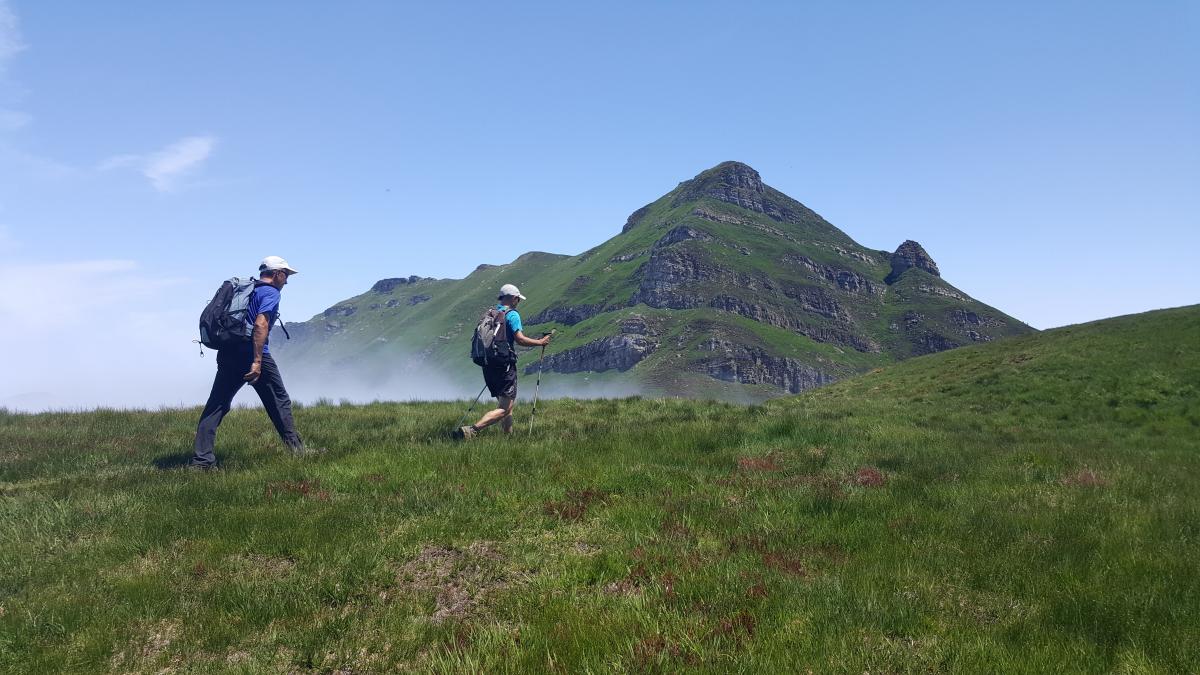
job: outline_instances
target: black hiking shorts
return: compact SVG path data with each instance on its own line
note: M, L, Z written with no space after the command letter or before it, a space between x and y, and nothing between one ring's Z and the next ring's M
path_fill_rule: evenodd
M483 367L484 380L491 396L515 399L517 395L517 369L515 365L509 365L502 367Z

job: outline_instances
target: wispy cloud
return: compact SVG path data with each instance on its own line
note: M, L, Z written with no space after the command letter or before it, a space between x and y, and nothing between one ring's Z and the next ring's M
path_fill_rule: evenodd
M113 156L101 162L98 168L103 171L128 168L136 169L146 177L154 188L161 192L171 192L178 187L180 179L193 172L205 162L212 153L217 141L214 136L189 136L181 139L156 152L147 155L127 154Z
M184 138L150 157L143 173L157 190L165 192L173 189L178 178L202 164L212 152L216 139L209 136Z
M21 35L17 18L6 0L0 0L0 74L2 74L10 61L15 55L26 48L25 44Z
M25 127L32 121L32 116L24 112L13 110L0 108L0 132L9 131L15 131Z

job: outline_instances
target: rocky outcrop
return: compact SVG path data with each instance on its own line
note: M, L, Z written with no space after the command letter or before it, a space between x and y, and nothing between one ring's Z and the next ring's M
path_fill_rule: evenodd
M806 256L798 254L788 254L783 257L784 263L800 267L810 272L813 279L822 279L832 282L842 291L865 295L875 295L883 293L883 289L869 279L851 270L831 266L819 263Z
M913 342L916 354L921 355L939 352L959 347L961 344L939 333L932 331L926 331L920 333L914 337Z
M609 263L621 263L630 261L645 255L648 251L643 250L614 256L609 259Z
M326 318L338 316L347 317L351 316L356 313L357 309L356 305L338 305L327 309L323 313Z
M651 205L649 204L634 211L628 218L626 223L622 229L622 233L626 233L638 224L649 212Z
M891 272L885 280L887 284L892 284L907 270L913 268L921 269L935 276L940 277L940 272L936 264L933 260L918 242L911 240L907 240L891 255Z
M641 314L632 314L621 321L618 335L594 341L577 348L553 354L544 358L540 367L552 372L569 373L590 371L599 372L610 370L626 371L651 354L658 347L657 332ZM526 373L537 372L540 366L536 363L526 367Z
M581 322L604 311L605 303L550 307L540 312L527 321L532 325L554 322L570 326Z
M572 373L589 371L600 372L609 370L626 371L651 354L659 344L646 335L634 334L622 334L587 343L579 347L547 356L542 361L540 367L548 371L563 373ZM526 373L538 372L539 364L535 363L526 368Z
M817 341L848 346L858 351L875 353L881 351L881 346L875 341L846 328L807 322L791 313L756 303L752 303L733 296L719 296L710 303L711 307L742 316L758 322L792 331Z
M395 288L424 281L433 281L433 278L421 277L413 275L405 278L389 278L383 279L375 283L370 290L375 293L384 294L392 292Z
M834 382L836 378L796 359L774 356L760 348L746 346L715 338L711 338L699 345L700 350L714 353L713 357L703 361L701 367L706 374L720 380L745 384L765 384L775 386L791 393L796 393Z
M431 299L431 296L427 294L421 294L412 296L408 299L407 304L411 306L427 302Z
M739 162L725 162L695 178L680 185L672 204L673 208L689 202L704 198L711 198L763 214L777 221L806 225L821 224L823 230L828 224L816 214L799 203L764 185L758 172L749 166Z
M683 241L690 240L709 241L713 239L709 234L686 225L680 225L672 229L652 246L655 249L660 249Z
M935 295L950 298L959 301L965 302L970 300L962 294L941 286L926 284L920 284L917 290L922 293L930 295Z
M850 313L834 298L821 288L794 284L781 286L769 278L737 273L711 263L695 254L669 247L654 251L649 261L640 269L640 288L629 301L630 306L642 303L652 307L666 309L690 309L708 307L737 314L759 322L793 331L819 341L845 345L859 351L876 352L881 350L879 343L856 333ZM777 303L744 300L745 292L777 298ZM804 312L832 321L832 325L819 321L805 321ZM729 289L723 293L703 292L704 287L711 289ZM786 307L791 303L799 304L798 308Z
M720 213L701 207L697 207L691 211L691 215L714 222L726 224L747 225L754 225L753 221L747 218L726 214ZM780 236L786 236L782 231L774 230Z

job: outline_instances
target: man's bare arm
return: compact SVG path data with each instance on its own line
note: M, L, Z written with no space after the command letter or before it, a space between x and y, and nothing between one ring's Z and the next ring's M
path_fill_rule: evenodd
M519 331L515 335L515 340L517 344L524 346L543 346L548 345L552 336L551 335L547 335L539 339L535 339L525 336L523 332Z
M263 355L263 351L270 329L270 320L267 314L259 314L255 320L252 336L254 355L250 370L243 378L248 382L255 383L261 374L261 364Z

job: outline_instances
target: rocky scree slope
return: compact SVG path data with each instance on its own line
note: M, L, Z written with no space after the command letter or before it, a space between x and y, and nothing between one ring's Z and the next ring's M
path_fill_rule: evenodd
M893 252L866 249L803 204L763 183L757 171L739 162L725 162L696 176L631 215L617 236L575 257L531 252L506 265L482 265L463 280L442 280L414 277L380 280L369 292L338 304L307 322L287 325L295 338L278 351L301 368L357 367L370 374L434 364L469 381L478 376L466 355L471 329L502 283L516 283L529 298L520 308L530 335L557 327L559 334L540 366L532 356L522 360L522 368L588 376L601 372L612 381L626 381L652 394L758 399L810 389L896 360L1032 331L1026 324L973 299L941 278L937 264L917 241L905 241Z

